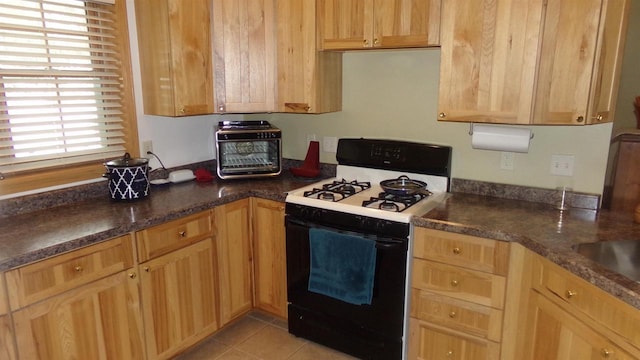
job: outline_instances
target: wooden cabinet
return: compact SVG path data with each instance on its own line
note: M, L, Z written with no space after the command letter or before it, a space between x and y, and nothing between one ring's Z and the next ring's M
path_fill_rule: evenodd
M56 359L61 358L102 359L139 359L145 357L142 339L143 330L139 306L137 273L132 266L132 249L130 236L125 236L18 268L6 273L18 350L20 359Z
M6 292L5 279L4 274L0 273L0 359L15 360L17 357L14 341L14 334L12 320L9 311L9 305Z
M437 46L439 42L439 32L440 0L317 0L320 33L319 46L321 50L341 50L379 48L395 48Z
M136 0L135 5L139 52L141 68L144 110L145 114L169 116L182 116L214 113L213 75L211 47L211 17L209 0Z
M212 219L210 211L206 211L137 232L136 238L141 258L150 259L140 263L141 300L145 324L146 347L149 359L166 359L194 344L219 328L217 309L215 266L216 253L213 241Z
M218 274L220 301L220 319L221 325L225 325L232 320L250 311L253 305L252 300L252 265L253 258L251 244L250 219L250 199L244 199L215 207L216 242L218 257Z
M411 278L411 296L409 344L409 359L432 359L441 358L464 359L499 359L502 336L502 326L505 303L506 284L509 267L509 243L417 227L414 232L413 267Z
M532 287L530 294L529 314L527 323L528 339L525 352L531 352L531 359L543 358L552 360L557 359L636 359L640 358L640 333L636 330L640 320L640 314L637 310L547 260L533 254L532 269Z
M443 2L441 24L441 62L438 118L442 120L454 121L526 124L545 124L580 125L613 121L611 114L614 108L625 34L628 0L591 0L584 2L569 2L560 0L516 2L509 0L487 1L455 0Z
M224 113L245 112L266 112L275 111L276 87L276 45L275 0L213 0L213 57L215 84L215 106L216 112Z
M286 250L284 220L284 203L257 198L252 198L253 239L254 255L254 279L255 307L283 318L287 318L287 293L286 270Z
M278 0L276 14L278 20L277 29L277 102L276 111L280 112L301 113L320 113L340 111L342 106L342 54L338 52L318 52L316 37L317 30L316 0Z

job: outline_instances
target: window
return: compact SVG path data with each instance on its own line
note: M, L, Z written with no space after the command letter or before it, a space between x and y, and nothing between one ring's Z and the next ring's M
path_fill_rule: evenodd
M130 65L124 0L86 0L1 0L0 5L0 175L6 179L0 181L0 195L13 192L5 189L5 182L29 176L57 174L55 184L98 177L103 169L100 164L107 160L123 155L127 148L137 148L137 134L135 129L130 81ZM98 170L91 175L86 166ZM83 175L78 175L78 169L82 169Z

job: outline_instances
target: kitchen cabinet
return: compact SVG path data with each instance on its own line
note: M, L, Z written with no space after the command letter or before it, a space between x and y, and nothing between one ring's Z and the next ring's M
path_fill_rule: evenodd
M557 265L518 244L513 244L520 254L515 261L522 265L520 281L516 284L519 289L506 298L514 311L507 317L504 326L512 330L511 337L513 348L504 352L504 359L558 359L640 359L640 334L637 330L637 325L640 321L640 313L634 308Z
M21 359L56 359L61 358L104 359L139 359L145 357L142 339L143 331L138 299L138 284L137 273L133 265L132 243L130 235L118 238L11 270L6 273L18 352Z
M135 6L139 53L141 68L144 114L168 116L184 116L214 113L214 88L211 45L211 10L208 0L135 0Z
M251 310L253 305L252 298L252 292L253 288L252 275L253 258L251 244L250 217L250 199L243 199L234 202L218 206L214 209L215 219L216 244L218 257L218 274L220 301L220 321L222 326L226 324Z
M517 2L510 0L487 1L455 0L443 2L441 22L441 63L438 113L440 120L453 121L526 124L582 125L612 121L625 35L628 0L591 0L583 2L570 2L558 0Z
M140 231L135 234L141 258L149 260L140 263L141 298L145 327L147 355L149 359L166 359L193 345L219 328L217 311L216 280L216 256L211 211L205 211Z
M502 336L502 326L505 304L506 283L509 267L509 243L459 234L450 233L418 227L414 231L413 268L411 276L411 302L409 326L409 359L433 359L438 358L467 359L499 359Z
M316 38L317 32L317 18L316 0L277 0L276 16L278 20L277 29L277 111L293 113L320 113L340 111L342 106L342 54L338 52L319 52Z
M435 46L439 45L440 0L317 0L318 10L319 44L320 50L356 50L378 48L402 48Z
M12 320L9 311L8 301L6 291L5 278L3 273L0 273L0 358L10 360L15 360L17 357L14 341L14 336Z
M213 24L213 57L215 84L215 112L223 113L268 112L275 111L276 87L276 43L275 0L213 0L212 20Z
M252 197L253 240L254 250L254 279L255 307L283 318L287 318L287 293L286 270L286 251L284 217L284 204L280 202Z

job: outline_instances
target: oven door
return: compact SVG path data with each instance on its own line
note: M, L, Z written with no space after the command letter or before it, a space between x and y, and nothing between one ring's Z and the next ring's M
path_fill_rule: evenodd
M407 253L408 239L397 239L347 231L298 220L288 214L285 221L286 228L287 285L289 308L289 332L295 335L307 338L365 359L400 359L402 351L402 344ZM310 253L309 230L314 227L346 234L373 238L376 242L376 264L372 299L371 304L356 305L314 292L308 290L310 270Z
M262 140L250 139L216 140L217 156L217 172L219 177L223 179L247 177L272 176L277 175L281 173L281 143L279 138Z

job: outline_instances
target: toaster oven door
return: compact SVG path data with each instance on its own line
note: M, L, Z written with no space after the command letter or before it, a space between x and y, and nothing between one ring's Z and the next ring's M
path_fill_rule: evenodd
M281 143L279 138L277 139L247 139L217 140L216 144L217 152L217 174L221 179L236 178L258 177L279 175L281 172Z

